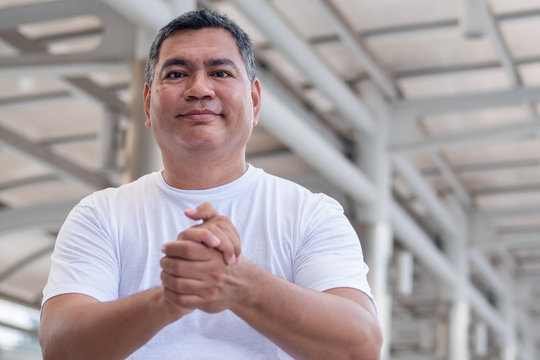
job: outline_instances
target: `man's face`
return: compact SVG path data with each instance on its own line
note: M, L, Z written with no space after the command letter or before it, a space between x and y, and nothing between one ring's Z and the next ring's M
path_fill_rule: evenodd
M241 57L234 38L226 31L221 29L207 28L199 30L186 30L173 34L162 43L159 60L155 67L154 79L151 88L145 87L144 100L147 127L151 127L164 156L173 157L177 154L200 154L200 152L216 150L228 155L242 155L253 127L257 122L260 104L260 87L258 81L249 82L244 62Z

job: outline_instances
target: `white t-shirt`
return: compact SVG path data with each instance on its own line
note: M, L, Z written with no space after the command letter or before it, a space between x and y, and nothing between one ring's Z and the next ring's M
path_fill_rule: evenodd
M241 236L243 256L260 267L275 275L306 288L322 291L337 287L349 287L361 290L372 298L366 276L368 271L357 236L338 203L326 195L313 193L297 184L268 174L250 165L245 174L229 184L206 190L183 190L171 187L164 180L160 172L151 173L129 184L96 192L82 200L70 213L57 238L48 282L44 290L44 302L56 295L67 293L81 293L103 301L115 300L160 285L160 272L161 244L175 240L180 232L197 223L183 215L184 209L195 207L209 201L220 214L229 217ZM229 310L213 315L197 310L161 330L158 334L128 359L289 359L289 356Z

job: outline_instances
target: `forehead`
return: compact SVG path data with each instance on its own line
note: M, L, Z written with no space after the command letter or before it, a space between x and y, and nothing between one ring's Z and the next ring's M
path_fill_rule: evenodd
M161 46L159 63L162 63L168 59L173 57L184 58L191 57L195 58L199 57L203 58L212 57L227 57L234 61L243 61L234 37L227 30L216 28L205 28L196 30L190 29L182 30L174 33L164 40Z

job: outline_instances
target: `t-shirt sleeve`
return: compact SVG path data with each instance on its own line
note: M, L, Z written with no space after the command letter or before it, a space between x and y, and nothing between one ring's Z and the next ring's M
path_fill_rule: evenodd
M59 233L55 244L55 248L51 260L51 267L48 280L43 292L43 303L54 296L69 293L77 293L90 296L100 301L108 301L118 298L119 264L116 247L112 241L104 217L88 198L73 209L68 216Z
M295 268L294 281L299 285L319 291L323 291L338 287L348 287L357 289L367 294L373 300L367 279L368 267L364 260L361 245L354 229L344 214L343 209L339 203L330 197L323 196L322 200L315 206L306 224L303 241L295 260Z

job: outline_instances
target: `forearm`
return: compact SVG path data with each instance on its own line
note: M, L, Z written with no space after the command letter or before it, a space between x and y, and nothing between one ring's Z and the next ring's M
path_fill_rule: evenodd
M59 299L52 310L47 313L45 307L39 336L43 351L44 359L123 359L150 340L158 331L172 321L171 314L164 303L160 288L154 288L119 300L108 302L87 301L77 302L72 301L62 304L63 299ZM78 296L73 293L66 296ZM58 300L54 298L48 301Z
M352 300L336 295L306 289L274 276L252 265L248 283L251 288L247 297L233 309L236 314L295 358L316 359L378 359L379 355L381 339L379 325L374 315Z

